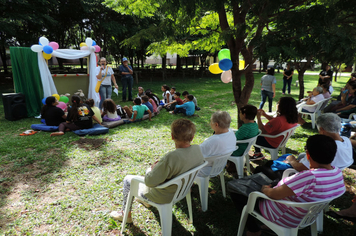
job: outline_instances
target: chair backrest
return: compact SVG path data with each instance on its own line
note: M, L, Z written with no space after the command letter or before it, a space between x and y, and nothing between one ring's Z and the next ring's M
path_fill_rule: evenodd
M237 149L238 147L237 145L242 143L246 143L248 144L244 152L241 156L244 156L248 154L249 150L250 150L252 145L254 145L258 136L261 135L262 131L260 130L259 129L259 133L255 136L249 139L241 140L239 140L236 142L237 146L236 144Z
M302 113L302 109L306 107L315 107L315 111L310 113L315 113L319 112L319 111L324 103L326 99L324 99L312 105L301 105L298 109L299 114L301 111Z
M330 100L331 99L333 98L332 97L322 100L324 101L319 110L320 111L322 111L327 105Z
M218 156L216 156L205 158L205 160L211 163L212 163L212 165L209 176L212 177L214 177L218 175L222 172L226 165L227 161L227 159L231 156L231 152Z
M204 163L180 175L172 179L167 182L156 187L157 188L161 189L166 188L172 185L177 185L177 189L172 201L174 203L179 201L185 197L193 184L194 180L200 169L207 165L209 163L205 160Z
M283 136L283 138L278 147L276 148L284 147L286 144L288 140L294 133L296 129L296 128L300 126L298 123L297 125L285 131L284 131L281 133L274 135L267 135L263 134L260 136L272 138L276 138L282 136Z

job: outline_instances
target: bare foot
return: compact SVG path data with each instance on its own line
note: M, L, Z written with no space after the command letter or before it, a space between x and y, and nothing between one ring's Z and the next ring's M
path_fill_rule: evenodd
M59 131L61 132L57 132L51 133L50 137L51 136L52 137L53 136L57 136L64 135L64 132Z

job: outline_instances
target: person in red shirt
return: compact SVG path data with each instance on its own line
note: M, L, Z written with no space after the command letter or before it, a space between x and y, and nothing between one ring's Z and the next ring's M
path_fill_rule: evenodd
M176 105L181 105L183 104L183 100L180 97L181 93L180 95L180 92L175 92L174 95L174 99L176 99L171 102L164 105L166 106L163 107L165 107L167 111L171 111L174 110Z
M266 114L264 110L259 109L257 113L257 120L259 128L262 132L262 134L274 135L278 134L295 126L298 124L298 113L295 100L291 97L281 97L277 105L277 117L273 117ZM283 138L282 136L275 138L271 138L263 137L259 136L256 141L256 144L267 147L276 148L282 140ZM260 148L255 147L255 152L253 156L249 156L251 160L260 160L264 158ZM269 120L265 125L262 123L261 116L263 116Z

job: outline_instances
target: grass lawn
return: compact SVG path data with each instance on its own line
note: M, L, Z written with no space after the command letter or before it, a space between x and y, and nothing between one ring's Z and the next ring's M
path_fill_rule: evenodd
M39 123L39 119L29 118L13 122L5 120L4 113L0 114L0 235L115 235L119 233L121 224L112 220L109 216L110 211L121 209L122 199L122 181L127 174L144 175L146 168L169 151L175 149L170 134L170 125L173 120L183 116L174 116L163 110L160 115L148 121L125 125L110 129L109 134L82 138L70 132L58 137L50 137L48 132L40 132L31 136L18 136L24 131L30 128L30 124ZM210 180L209 210L202 213L197 185L192 188L194 224L188 224L188 212L185 200L178 203L173 208L173 235L236 235L239 221L239 213L235 210L231 198L223 199L219 177ZM201 111L196 113L200 116L190 118L198 127L192 144L199 144L213 133L209 125L210 115L217 110L227 110L233 118L232 128L237 128L237 112L233 97L231 83L225 85L217 75L216 78L174 79L166 81L168 86L175 86L179 92L187 90L197 97ZM159 235L161 231L158 212L155 208L147 209L136 201L133 205L133 224L126 227L125 235ZM324 216L324 235L348 235L356 229L350 222L337 220ZM295 134L287 143L288 152L296 154L303 151L306 139L318 131L307 128L298 128ZM350 206L352 197L355 192L355 176L353 170L345 169L344 174L348 187L348 193L331 203L331 208L344 208ZM256 82L249 103L258 107L260 100L260 78L263 74L255 74ZM139 83L146 89L151 88L161 97L160 85L164 84L160 81ZM317 84L317 76L306 76L306 90L310 90ZM282 95L282 74L277 74L277 92L274 104ZM339 91L348 78L344 77L334 84L335 91ZM310 227L300 231L298 235L310 235ZM297 87L293 87L291 96L297 99L298 95ZM119 102L119 98L114 94L113 99L121 105L128 105ZM12 92L10 88L1 88L1 92ZM232 179L231 175L225 174L226 182ZM3 111L3 104L0 100L0 111Z

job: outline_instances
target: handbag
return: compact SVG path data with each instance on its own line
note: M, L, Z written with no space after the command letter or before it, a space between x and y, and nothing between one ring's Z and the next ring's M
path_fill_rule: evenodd
M106 77L108 72L108 65L106 68L106 73L104 77L100 80L98 80L95 88L95 92L98 93L102 82Z

